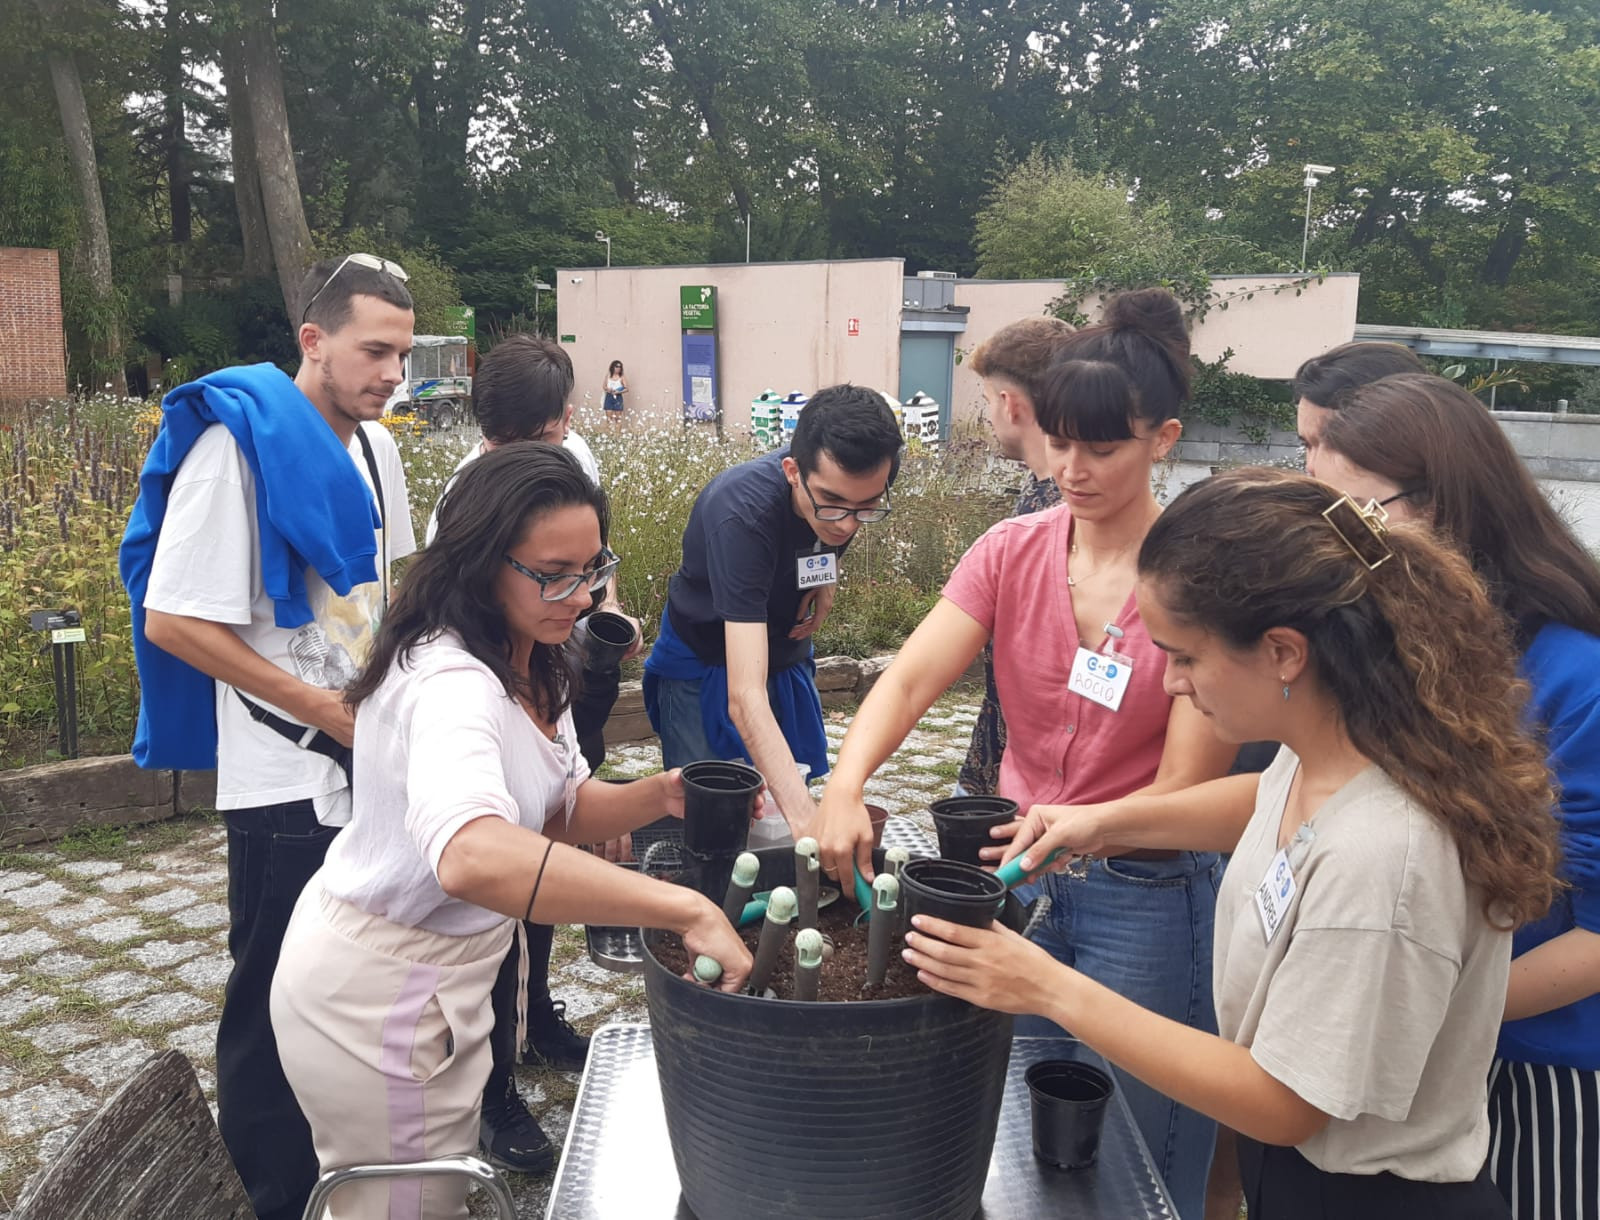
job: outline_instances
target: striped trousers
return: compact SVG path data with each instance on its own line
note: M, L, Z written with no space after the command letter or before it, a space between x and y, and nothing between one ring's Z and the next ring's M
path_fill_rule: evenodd
M1496 1058L1491 1069L1489 1083L1489 1113L1491 1128L1489 1167L1493 1180L1511 1205L1515 1220L1600 1220L1600 1072L1554 1066L1513 1062Z
M489 995L513 935L514 920L473 936L449 936L400 925L327 895L317 875L304 888L290 921L271 993L271 1016L286 1076L310 1125L321 1170L361 1163L397 1163L476 1151L481 1098L491 1065L490 1033L494 1018ZM333 1197L325 1220L466 1220L465 1178L432 1178L346 1184Z

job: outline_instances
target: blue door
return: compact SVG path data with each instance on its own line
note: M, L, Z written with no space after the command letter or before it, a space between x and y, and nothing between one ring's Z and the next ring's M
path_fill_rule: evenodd
M950 432L950 404L953 380L955 332L921 331L902 331L900 345L900 375L898 395L903 403L919 390L937 400L940 405L940 435L948 439Z

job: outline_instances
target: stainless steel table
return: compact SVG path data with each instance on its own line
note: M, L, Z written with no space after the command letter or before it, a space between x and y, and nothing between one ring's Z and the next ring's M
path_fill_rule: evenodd
M603 1027L594 1037L545 1220L695 1220L680 1194L665 1121L648 1025L614 1024ZM1098 1161L1088 1170L1068 1172L1044 1167L1032 1157L1029 1103L1023 1075L1029 1065L1048 1058L1078 1058L1104 1067L1104 1060L1073 1040L1022 1038L1013 1045L996 1142L981 1207L974 1220L1039 1220L1048 1216L1082 1220L1175 1220L1176 1214L1119 1090L1107 1110Z

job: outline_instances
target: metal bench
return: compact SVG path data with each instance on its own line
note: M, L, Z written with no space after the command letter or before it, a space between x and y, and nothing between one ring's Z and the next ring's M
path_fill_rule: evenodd
M87 1121L53 1163L38 1176L14 1213L13 1220L253 1220L255 1216L189 1060L182 1053L169 1050L152 1057ZM347 1181L410 1176L464 1175L487 1191L501 1220L517 1220L509 1188L492 1167L475 1157L459 1156L409 1164L355 1166L328 1171L315 1186L305 1214L306 1220L319 1219L331 1193Z

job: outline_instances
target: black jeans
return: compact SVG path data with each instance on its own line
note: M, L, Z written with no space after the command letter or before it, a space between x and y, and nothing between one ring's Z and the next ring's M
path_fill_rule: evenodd
M1314 1167L1296 1148L1265 1145L1241 1135L1237 1140L1242 1183L1250 1220L1510 1220L1510 1210L1491 1181L1485 1166L1473 1181L1444 1183L1407 1180L1388 1172L1366 1175L1326 1172Z
M320 867L337 829L318 824L310 799L290 803L224 812L228 840L231 973L226 988L218 1031L217 1056L218 1125L260 1220L298 1220L319 1173L309 1126L283 1073L269 1016L270 988L290 915L305 884Z
M491 992L491 1004L495 1019L491 1038L492 1066L483 1096L492 1101L504 1096L508 1081L513 1072L519 1048L515 1044L518 949L515 937ZM524 924L527 935L529 962L527 1005L530 1015L551 1004L548 978L553 939L553 926L528 922Z

